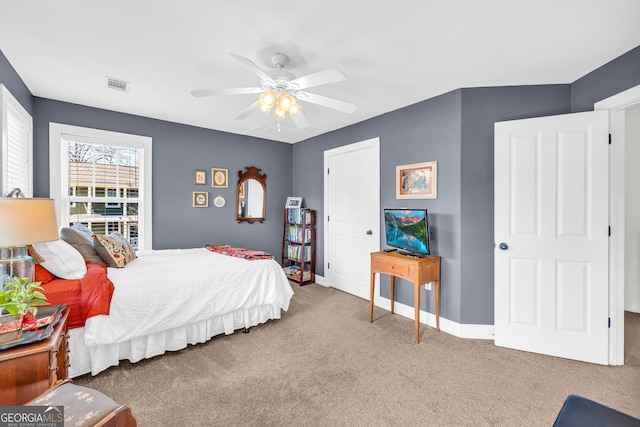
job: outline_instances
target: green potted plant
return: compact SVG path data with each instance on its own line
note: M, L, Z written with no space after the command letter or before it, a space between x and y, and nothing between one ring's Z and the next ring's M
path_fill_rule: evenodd
M21 339L22 334L23 324L35 324L35 315L37 312L37 306L48 304L46 296L42 293L43 289L40 286L41 282L32 282L27 278L14 277L12 281L5 284L4 288L0 293L0 344L15 341Z

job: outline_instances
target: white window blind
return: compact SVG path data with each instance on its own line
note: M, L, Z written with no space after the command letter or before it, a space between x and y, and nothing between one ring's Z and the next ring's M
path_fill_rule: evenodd
M26 197L31 197L33 192L32 187L32 118L2 84L0 93L2 108L2 116L0 124L2 131L2 192L3 196L15 188L20 188Z

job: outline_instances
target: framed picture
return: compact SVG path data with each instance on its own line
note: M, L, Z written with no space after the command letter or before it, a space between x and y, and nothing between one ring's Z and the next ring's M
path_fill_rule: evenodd
M301 208L302 206L302 197L288 197L285 206L285 208Z
M202 185L206 184L206 171L202 170L195 170L194 177L194 182L195 184Z
M212 187L223 188L228 188L228 170L219 168L212 168Z
M245 196L245 188L246 182L243 182L243 183L239 185L238 190L238 197L240 198L244 198Z
M193 192L193 207L204 208L208 207L208 192Z
M396 166L396 199L433 199L437 198L437 161L419 163L404 165Z

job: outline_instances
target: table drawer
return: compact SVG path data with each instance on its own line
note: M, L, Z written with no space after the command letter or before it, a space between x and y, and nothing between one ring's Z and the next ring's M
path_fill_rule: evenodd
M381 273L404 277L408 277L410 273L410 265L401 264L397 262L378 259L374 261L374 266L375 270Z

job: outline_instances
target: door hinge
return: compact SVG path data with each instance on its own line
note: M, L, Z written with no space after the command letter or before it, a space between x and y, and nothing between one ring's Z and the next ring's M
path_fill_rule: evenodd
M608 321L608 328L611 328L611 319L609 316Z
M327 174L330 174L330 170L331 169L327 168Z
M327 269L330 269L330 263L327 263Z
M610 134L608 134L608 142L610 146L612 143L612 135Z
M611 234L611 226L609 226L608 229L608 235L610 238Z
M331 221L330 220L330 216L328 214L327 218L327 222Z

